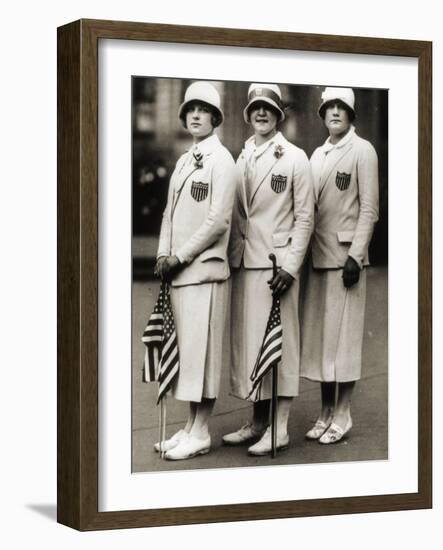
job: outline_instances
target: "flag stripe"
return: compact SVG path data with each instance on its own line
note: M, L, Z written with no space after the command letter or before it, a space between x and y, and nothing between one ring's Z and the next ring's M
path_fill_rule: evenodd
M161 333L157 335L144 336L143 335L142 340L144 343L151 342L156 342L160 343L162 340L162 333Z
M281 347L276 347L269 351L269 353L261 360L260 367L257 371L257 376L255 377L260 377L260 375L273 358L281 356Z
M282 348L281 343L281 341L279 341L271 348L266 350L266 353L260 358L260 362L257 371L259 372L258 373L262 370L263 366L269 362L269 358L273 356L276 353L281 352Z
M163 320L157 320L154 322L149 322L144 332L150 332L154 330L161 330L163 327Z
M143 334L143 336L154 333L154 334L158 334L162 335L163 331L163 323L154 323L156 324L149 325L147 326L145 331Z
M159 384L158 403L163 396L169 389L172 383L176 376L179 372L179 367L178 348L175 346L171 348L172 351L168 359L164 363L162 360L159 375Z
M159 383L160 381L158 400L160 400L163 394L167 392L174 378L178 371L178 355L177 348L175 348L176 352L169 363L161 373L159 376Z
M148 353L149 355L148 360L149 376L149 380L155 380L156 375L155 370L155 351L154 349L151 345L148 349Z
M171 351L168 355L168 357L162 356L160 364L160 372L159 376L162 376L164 372L168 369L169 365L174 362L175 357L176 359L177 352L177 348L172 346Z
M170 338L166 345L163 347L162 352L162 356L161 361L162 365L166 364L170 355L175 352L174 351L176 346L176 340L175 336Z
M146 347L145 351L145 355L143 363L142 372L142 381L145 383L151 382L150 381L146 371L147 370L148 358L147 360L148 351Z
M148 324L144 332L144 333L153 331L157 330L161 330L163 327L163 321L158 320L158 321L153 322Z
M157 320L154 322L149 322L145 330L145 332L149 332L152 330L161 329L163 326L163 320Z
M278 326L271 332L269 334L266 338L265 343L264 341L262 351L271 344L277 339L281 337L282 333L282 331L281 326Z
M253 372L250 378L252 383L252 388L249 393L248 398L254 395L254 401L259 393L259 389L264 377L269 371L273 367L278 365L282 357L282 344L283 332L280 313L280 302L278 298L273 300L261 348L260 348Z
M281 326L277 326L274 330L275 333L273 335L269 340L267 339L264 341L258 357L256 363L252 376L255 378L260 370L261 364L267 359L269 347L270 348L274 349L275 345L281 345L282 333Z
M262 368L253 383L253 387L255 387L260 383L263 378L278 361L280 360L281 356L280 350L276 350L266 363Z
M164 385L171 376L175 375L175 370L178 363L178 359L176 356L174 359L162 373L160 380L160 385Z
M149 333L160 331L160 333L163 329L163 323L157 322L147 326L146 331L145 329L144 334L151 334Z
M166 284L162 283L159 295L154 310L149 319L143 333L142 340L146 347L144 370L144 380L147 381L157 380L159 382L158 403L170 387L174 379L179 374L179 354L177 338L169 292L169 288Z
M266 354L268 349L274 347L274 346L279 344L279 341L281 344L282 337L282 333L281 326L276 333L270 339L265 341L262 348L261 352L261 356L263 356L263 354Z
M162 373L160 381L161 386L163 386L168 383L168 380L173 378L175 375L175 369L178 364L178 354L176 354L174 358L174 359Z
M145 338L152 336L156 336L157 337L162 338L163 334L163 326L156 328L147 330L143 333L142 339Z

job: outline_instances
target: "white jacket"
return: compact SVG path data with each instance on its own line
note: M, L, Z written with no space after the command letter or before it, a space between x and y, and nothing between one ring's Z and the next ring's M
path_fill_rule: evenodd
M171 177L168 194L168 198L162 221L157 258L167 255L176 255L185 266L172 281L172 286L179 286L226 280L230 275L227 252L237 174L234 161L230 153L221 143L215 134L198 144L198 150L202 155L201 166L197 165L191 151L181 156Z
M342 268L348 255L355 259L359 266L368 265L368 248L378 216L378 160L374 147L367 141L358 137L353 126L346 136L335 146L331 145L329 139L320 147L315 150L311 158L311 164L314 181L316 208L315 225L312 246L313 267L318 268Z
M268 257L271 252L276 255L278 265L296 278L302 265L313 228L314 204L314 196L310 165L307 157L304 151L288 142L279 131L275 136L257 163L257 170L251 190L249 204L246 197L247 161L254 146L254 136L247 141L237 163L241 176L238 183L236 201L233 213L233 223L229 248L230 265L238 269L242 261L245 268L271 269L272 265Z

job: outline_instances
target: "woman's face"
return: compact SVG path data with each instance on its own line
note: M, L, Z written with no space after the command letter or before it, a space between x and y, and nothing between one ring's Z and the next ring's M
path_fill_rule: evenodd
M186 127L193 137L195 142L201 141L213 133L214 128L212 124L212 116L211 109L203 103L197 102L193 102L189 104L186 113Z
M350 128L351 124L347 110L339 103L334 103L326 108L325 113L325 117L324 121L327 128L331 136L339 137L343 137L347 133Z
M250 122L254 130L255 134L265 136L275 131L276 129L279 118L276 112L267 102L258 101L253 103L249 111L249 116Z

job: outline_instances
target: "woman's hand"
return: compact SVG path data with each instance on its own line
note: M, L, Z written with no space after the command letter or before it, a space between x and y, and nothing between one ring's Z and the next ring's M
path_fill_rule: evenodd
M268 281L268 283L272 291L273 296L279 297L280 296L289 289L295 279L287 272L283 269L280 269L274 278Z
M157 261L154 270L154 275L162 279L163 279L165 273L167 256L161 256Z
M360 275L360 269L356 261L349 255L343 269L342 279L343 277L343 283L346 288L350 288L358 282Z
M171 276L175 274L180 268L182 264L181 263L177 257L178 256L168 256L166 260L166 273Z
M182 265L177 256L162 256L157 262L154 270L154 274L164 280L170 281L173 277L179 270Z

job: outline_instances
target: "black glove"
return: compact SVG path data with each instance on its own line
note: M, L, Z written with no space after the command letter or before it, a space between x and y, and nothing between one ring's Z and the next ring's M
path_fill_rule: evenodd
M289 289L292 284L294 280L294 277L284 270L280 269L276 275L271 280L267 281L272 291L273 295L277 297L280 296Z
M346 288L349 288L356 284L359 280L360 274L360 269L356 261L351 257L349 255L343 268L343 272L342 276L343 280L343 283Z
M158 260L154 270L154 274L158 276L163 280L170 282L174 276L183 266L176 256L166 256L162 257Z
M162 279L166 271L167 262L166 261L168 257L166 256L161 256L157 261L154 270L154 275Z

